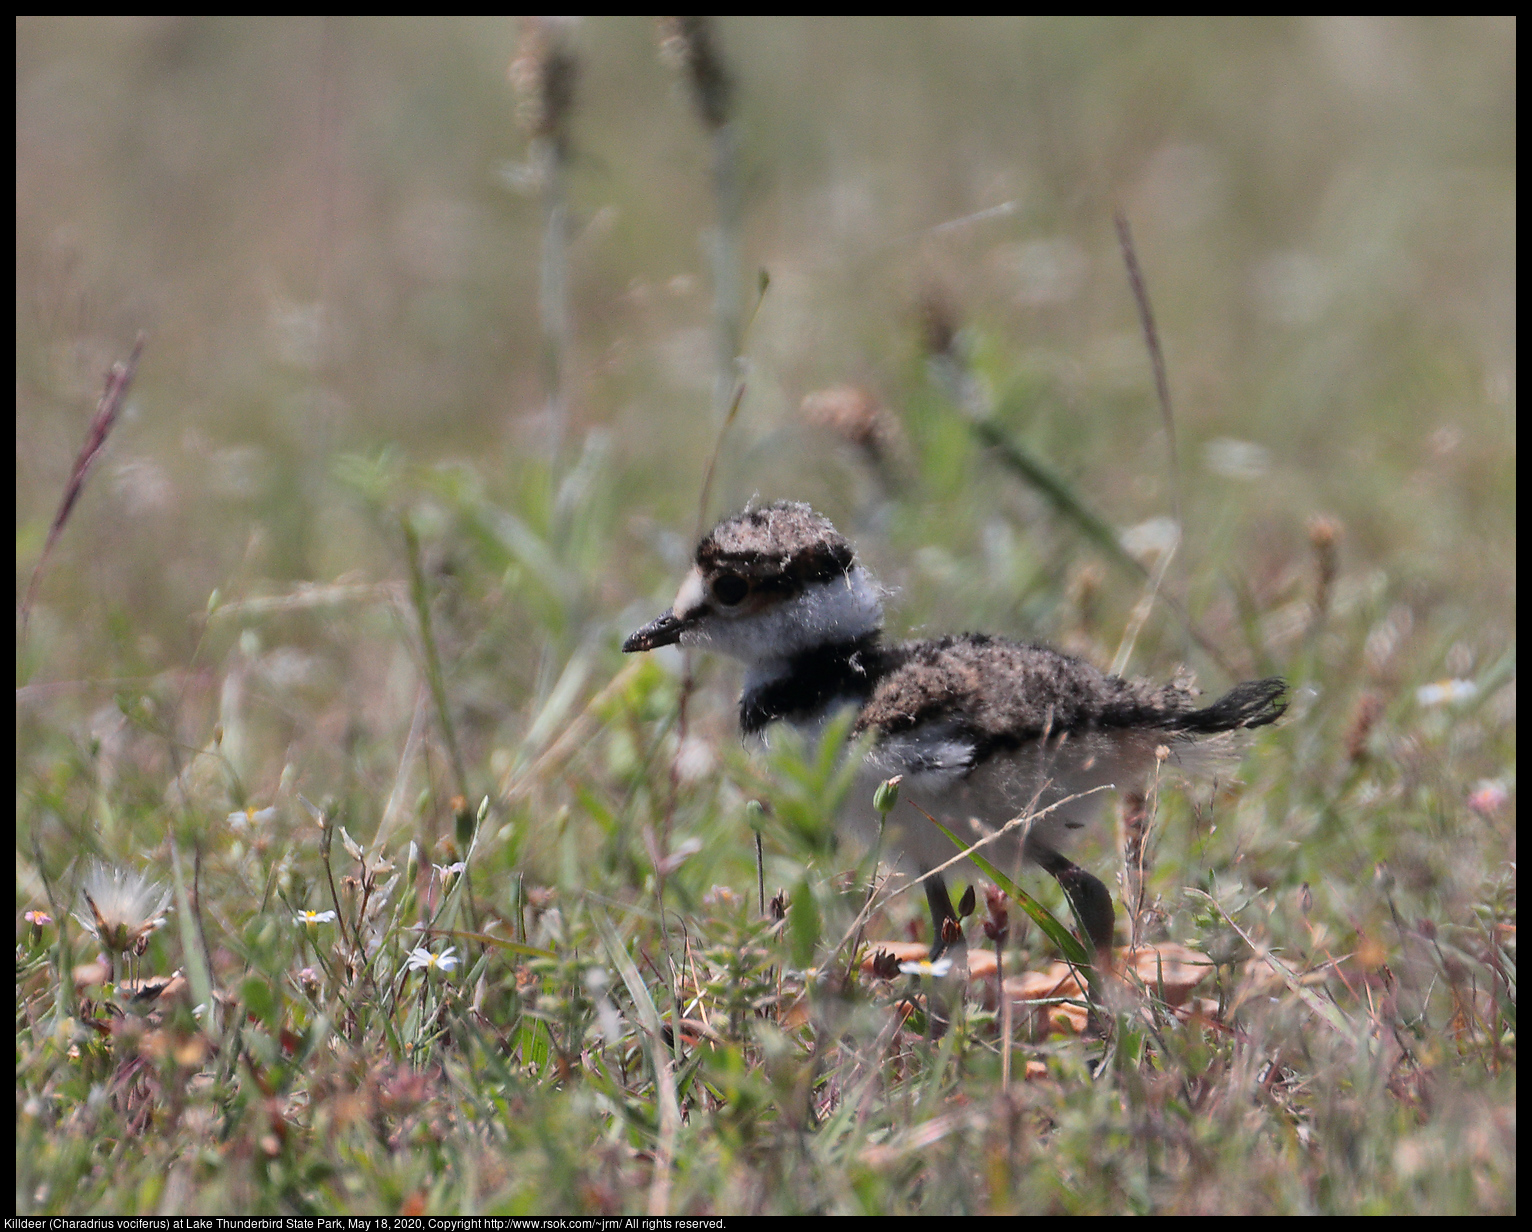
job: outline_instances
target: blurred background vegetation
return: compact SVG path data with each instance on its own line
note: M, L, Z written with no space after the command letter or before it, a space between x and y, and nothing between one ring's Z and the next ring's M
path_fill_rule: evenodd
M1298 553L1303 517L1322 510L1343 520L1349 567L1382 566L1502 644L1510 632L1514 360L1514 24L1489 21L769 20L719 23L738 87L745 262L773 279L748 340L751 381L712 515L758 495L804 497L846 521L844 477L794 422L803 395L842 381L867 385L898 414L907 410L922 299L939 292L1029 390L1024 427L1119 525L1167 512L1164 449L1148 366L1110 219L1120 207L1133 224L1167 352L1185 463L1191 559L1221 533L1238 535L1241 555ZM27 20L18 24L18 566L31 565L110 361L150 332L131 420L60 550L35 651L50 676L153 671L187 659L209 591L236 578L323 579L380 563L330 476L335 454L395 446L414 463L460 464L509 504L544 444L537 282L542 210L518 185L528 149L505 73L516 47L512 21L127 19ZM581 23L571 172L572 450L593 439L615 483L602 619L659 565L636 523L647 517L688 536L715 421L709 416L709 280L702 233L714 223L705 139L644 18ZM968 458L935 478L937 506L914 537L967 555L982 523L1007 511ZM1206 443L1220 437L1259 444L1258 475L1233 480L1208 469ZM1000 205L999 216L942 231L940 225ZM134 645L110 635L125 615Z
M1059 643L1108 665L1143 589L972 432L976 416L1049 465L1145 559L1178 506L1186 537L1165 584L1223 656L1221 668L1159 604L1125 660L1130 672L1163 675L1185 661L1211 692L1246 674L1279 670L1298 686L1285 754L1298 776L1246 848L1258 884L1308 883L1339 919L1382 919L1384 905L1356 901L1379 859L1451 917L1514 852L1514 820L1464 803L1484 780L1514 788L1515 22L1509 19L721 19L714 29L729 72L738 226L719 216L712 137L647 18L601 18L544 27L577 65L556 171L567 197L568 341L551 361L543 270L551 174L506 69L530 37L513 19L25 18L17 23L17 584L24 592L110 365L148 334L127 410L52 557L18 655L22 850L59 874L84 848L139 859L158 842L169 786L208 817L300 790L338 797L367 834L404 781L422 792L420 839L450 834L457 789L524 823L502 864L572 889L584 874L592 785L550 774L525 787L536 757L622 665L617 642L667 603L696 531L702 477L720 430L714 252L733 252L741 291L743 401L722 450L706 520L756 499L806 499L831 516L890 587L897 631L979 628ZM428 760L395 782L428 675L404 598L419 564L467 782ZM1112 216L1130 221L1168 362L1179 470L1175 472ZM707 662L692 708L693 778L733 755L734 675ZM753 884L744 839L675 882L691 904L712 878ZM593 781L635 773L637 736L614 727ZM1475 700L1449 720L1417 690L1442 678L1468 682ZM1377 781L1359 788L1346 740L1372 741Z

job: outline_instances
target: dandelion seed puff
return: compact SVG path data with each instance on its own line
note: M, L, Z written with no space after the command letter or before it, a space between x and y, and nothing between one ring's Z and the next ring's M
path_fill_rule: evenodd
M115 868L99 861L92 864L81 891L90 918L75 912L75 918L110 952L123 953L135 947L165 922L164 916L170 902L170 892L161 888L159 884L134 871Z

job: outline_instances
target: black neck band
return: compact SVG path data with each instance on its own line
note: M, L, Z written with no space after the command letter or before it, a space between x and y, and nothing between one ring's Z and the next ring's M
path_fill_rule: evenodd
M779 720L802 722L814 718L838 700L866 701L883 672L880 633L874 632L853 640L817 647L792 657L786 673L752 689L747 689L740 699L740 722L743 733L752 734Z

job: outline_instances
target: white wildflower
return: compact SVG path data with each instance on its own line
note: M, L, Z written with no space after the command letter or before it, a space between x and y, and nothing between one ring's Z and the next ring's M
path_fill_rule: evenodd
M1423 706L1432 707L1463 702L1471 699L1477 694L1477 687L1473 681L1462 679L1448 679L1420 686L1416 694L1418 703Z
M434 954L424 947L418 947L409 954L407 962L409 970L423 970L427 971L435 969L450 972L458 965L459 960L455 955L455 947L448 946L441 954Z
M241 834L253 826L257 827L265 825L276 818L277 810L273 805L260 809L249 807L233 811L227 815L227 820L232 830Z
M944 957L933 961L928 959L922 960L901 962L898 967L901 973L911 975L924 975L936 978L942 978L949 973L953 965L953 959Z

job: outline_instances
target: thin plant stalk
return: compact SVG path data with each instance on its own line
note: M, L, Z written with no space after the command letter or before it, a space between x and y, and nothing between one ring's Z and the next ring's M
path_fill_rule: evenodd
M1185 533L1180 490L1181 486L1173 410L1163 349L1153 313L1147 286L1139 261L1128 220L1124 212L1118 209L1113 217L1128 278L1140 319L1142 332L1151 363L1156 391L1167 442L1172 516L1176 525L1178 538ZM1188 622L1182 622L1183 636L1189 636L1192 631Z
M108 438L118 418L138 365L147 337L140 331L127 361L116 362L110 370L86 439L76 457L42 551L34 568L21 609L22 635L26 634L30 611L46 564L82 491L89 473L103 452Z
M426 674L442 731L451 759L458 794L467 799L466 771L458 746L446 695L445 684L431 624L429 591L421 561L419 537L407 515L401 519L411 577L411 598L416 614L425 662Z
M734 123L726 122L712 131L712 174L716 221L710 251L714 287L715 367L713 402L716 417L721 418L728 412L733 395L741 343L741 210L737 166L737 129Z
M517 99L518 118L530 137L529 164L543 203L543 231L539 271L539 313L543 336L543 364L550 459L556 463L562 451L567 430L572 329L568 290L569 215L568 196L568 169L571 158L570 123L573 111L579 63L565 36L569 20L539 16L522 17L520 45L509 74Z
M1134 297L1154 376L1157 397L1166 433L1171 479L1172 515L1180 527L1182 520L1178 456L1174 419L1165 360L1147 289L1126 215L1120 209L1113 216L1129 281Z
M999 991L1001 1018L1001 1026L1002 1092L1009 1092L1012 1063L1013 1017L1013 1007L1010 997L1006 994L1000 974L1000 953L1001 947L997 945L997 986Z
M551 459L558 459L566 437L569 398L567 389L572 333L568 295L568 244L567 155L561 142L542 138L535 158L540 168L544 209L544 225L540 263L539 310L544 340L543 359Z
M735 78L721 50L712 20L702 15L660 18L660 55L686 80L699 120L708 133L716 221L707 244L714 291L715 368L712 400L716 420L729 417L736 384L736 363L742 340L742 293L740 280L741 216L735 113Z

